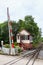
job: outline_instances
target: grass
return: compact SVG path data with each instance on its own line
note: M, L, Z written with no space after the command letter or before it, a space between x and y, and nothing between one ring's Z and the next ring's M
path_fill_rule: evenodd
M39 45L39 43L33 43L32 46L33 44L33 48L37 48Z

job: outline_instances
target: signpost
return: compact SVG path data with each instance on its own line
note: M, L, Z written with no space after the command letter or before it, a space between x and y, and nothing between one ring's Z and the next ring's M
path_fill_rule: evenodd
M11 50L13 42L13 38L12 29L12 22L10 20L9 9L8 7L7 10L7 11L8 23L9 35L9 37L10 49L9 53L11 54Z

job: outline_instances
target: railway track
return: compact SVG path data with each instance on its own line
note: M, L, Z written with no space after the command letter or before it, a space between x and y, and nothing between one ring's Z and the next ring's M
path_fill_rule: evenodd
M40 51L37 51L36 53L32 55L32 56L28 61L26 64L27 65L32 64L30 65L34 65L34 63L36 59L37 58ZM32 62L30 61L33 60Z
M37 49L36 53L30 58L26 64L27 65L34 65L34 63L38 56L41 49L42 49L42 45L43 45L42 43ZM32 59L32 63L31 61Z
M42 45L39 46L34 52L31 52L31 53L27 52L20 57L19 57L10 61L8 63L5 63L4 65L12 65L23 59L24 57L28 55L28 56L31 56L30 58L25 65L29 65L30 61L33 59L33 61L31 65L34 65L34 62L35 62L36 58L38 57L38 55L41 49L41 47ZM34 58L34 59L33 58Z
M29 56L36 52L36 50L34 50L30 52L28 51L25 53L24 51L21 56L8 62L2 65L11 65L21 60L26 56L29 55Z

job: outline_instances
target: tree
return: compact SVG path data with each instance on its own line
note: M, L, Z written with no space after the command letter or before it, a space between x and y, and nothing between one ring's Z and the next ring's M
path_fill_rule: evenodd
M9 32L8 25L8 21L4 21L4 23L0 24L0 41L3 40L5 44L6 43L9 43ZM16 35L18 32L18 25L15 21L11 21L12 23L12 32L14 37L14 41L16 41Z
M1 24L1 32L2 40L6 43L10 42L8 41L9 37L8 28L8 22L6 20L5 22Z
M33 37L33 39L34 43L38 43L40 40L41 35L41 31L37 25L37 23L35 23L34 18L31 16L25 16L26 29L30 32Z
M31 16L26 16L25 15L24 20L19 19L19 21L18 22L14 21L12 21L12 28L14 39L15 42L16 40L16 36L19 31L23 29L25 29L29 32L30 32L33 37L33 41L34 43L38 43L40 40L41 35L41 31L37 25L37 23L35 23L34 18ZM9 43L9 38L8 25L8 21L3 22L5 23L0 24L0 42L2 39L5 43Z
M25 16L24 20L21 20L21 19L18 21L19 31L22 29L26 29L29 33L30 32L33 37L33 39L34 43L38 43L40 39L41 35L41 33L39 27L38 27L36 22L35 24L34 18L31 16Z
M24 21L20 19L17 24L18 24L18 29L19 27L18 31L22 31L20 30L25 29L25 21Z

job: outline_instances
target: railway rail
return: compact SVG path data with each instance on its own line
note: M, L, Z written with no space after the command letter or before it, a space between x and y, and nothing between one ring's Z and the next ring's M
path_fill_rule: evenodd
M34 63L38 56L40 51L42 48L43 44L39 45L39 47L37 49L36 53L30 58L26 64L27 65L29 65L30 62L33 58L33 62L32 60L31 65L34 65Z
M28 51L25 53L24 51L21 56L8 62L3 65L12 65L12 64L17 62L21 60L26 56L29 55L29 56L36 52L36 50L34 50L30 52Z
M27 63L25 64L28 65L30 63L31 59L33 59L33 61L31 65L33 65L36 59L38 57L38 55L41 49L42 45L39 46L35 51L30 53L28 52L22 55L21 57L19 57L10 61L8 63L5 63L4 65L12 65L21 60L26 56L28 55L28 56L31 56ZM34 59L33 58L34 58Z
M33 54L31 58L30 58L26 64L27 65L29 65L31 60L33 59L32 63L30 64L33 65L34 65L34 63L39 54L40 50L39 50L34 54Z

